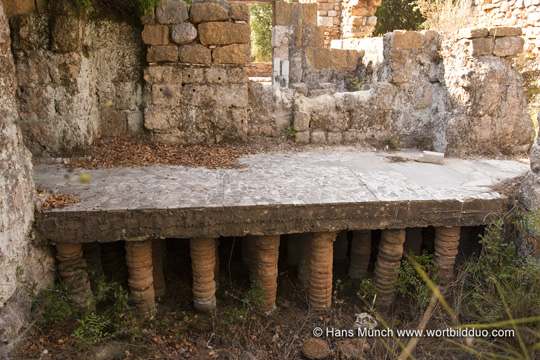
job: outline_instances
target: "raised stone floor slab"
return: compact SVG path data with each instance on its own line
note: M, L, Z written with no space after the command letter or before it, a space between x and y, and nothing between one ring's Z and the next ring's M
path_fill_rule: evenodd
M309 152L248 155L238 160L245 168L225 169L188 168L181 166L161 166L89 170L81 169L69 170L60 165L37 165L34 169L37 188L75 195L81 201L68 207L36 213L36 227L40 236L52 242L107 242L121 240L142 240L152 238L203 238L225 236L268 235L349 229L358 230L434 226L466 226L486 224L504 209L505 199L493 186L501 181L519 176L529 169L527 164L509 160L469 160L446 158L443 165L415 162L421 153L410 151L389 154L352 151ZM78 177L83 171L90 175L90 183L81 183Z

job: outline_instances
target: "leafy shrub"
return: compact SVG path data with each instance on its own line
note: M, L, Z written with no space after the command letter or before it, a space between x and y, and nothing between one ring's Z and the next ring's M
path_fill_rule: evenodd
M377 23L374 30L374 35L378 36L398 29L403 30L416 30L420 29L425 20L415 0L383 0L375 15L377 18Z
M272 6L269 4L251 4L251 18L250 22L251 26L252 50L252 57L254 62L268 62L272 60L271 27L272 29Z
M422 252L422 254L417 256L412 253L408 254L406 259L403 260L400 267L396 284L396 292L401 295L415 299L418 304L422 304L429 300L431 296L431 291L418 272L408 259L413 259L420 267L424 273L429 274L434 269L433 254L429 254L426 252Z

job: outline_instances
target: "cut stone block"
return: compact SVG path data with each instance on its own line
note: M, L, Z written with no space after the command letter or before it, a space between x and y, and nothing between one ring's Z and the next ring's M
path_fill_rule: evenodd
M498 37L515 36L521 36L522 34L522 28L520 27L492 27L494 28L489 28L489 35L492 36Z
M198 28L200 41L202 45L218 45L241 44L248 44L250 41L250 35L251 33L249 24L238 24L227 22L210 22L200 24Z
M485 28L464 28L459 30L458 34L458 38L461 39L467 38L468 39L478 38L482 38L488 35L488 30Z
M508 56L514 56L519 54L523 52L524 39L521 37L504 37L495 39L495 45L493 50L493 54L497 56L503 57Z
M423 155L419 158L416 161L428 163L438 164L442 165L444 161L444 153L441 153L429 151L423 151Z
M147 61L151 63L160 62L178 62L178 47L174 45L167 45L165 46L149 46L147 53Z
M172 41L176 43L181 45L188 44L194 41L197 37L197 29L192 24L188 23L182 23L173 26L171 35Z
M420 32L413 31L395 30L393 39L392 48L398 48L406 50L414 50L422 48L423 42L423 38Z
M181 63L198 64L210 64L212 61L212 51L208 48L202 45L198 44L192 44L190 45L186 45L180 46L179 51L179 59Z
M160 24L177 24L181 23L185 21L190 17L188 17L187 4L182 0L166 0L157 7L156 11L156 15L157 19Z
M190 6L190 21L194 23L208 22L215 21L227 21L229 18L228 10L223 7L222 5L214 3L197 3Z
M214 48L212 54L212 59L215 64L245 64L249 62L249 46L245 44L235 44L231 45Z
M146 25L142 32L142 39L145 44L150 45L167 45L169 42L169 27L165 25Z

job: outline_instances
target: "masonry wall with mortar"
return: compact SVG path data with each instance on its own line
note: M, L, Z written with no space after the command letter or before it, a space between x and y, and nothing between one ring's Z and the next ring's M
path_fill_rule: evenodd
M525 40L525 51L529 52L536 56L540 54L540 0L475 0L474 5L476 20L476 24L480 26L518 26L522 28L523 32L522 36Z
M189 7L185 2L167 0L158 7L155 15L146 16L142 37L147 47L147 59L150 65L144 70L145 89L147 102L145 112L145 128L150 131L156 140L185 143L215 143L244 140L247 134L248 122L248 81L244 66L250 59L250 40L249 7L245 4L229 4L225 1L212 2L194 1Z

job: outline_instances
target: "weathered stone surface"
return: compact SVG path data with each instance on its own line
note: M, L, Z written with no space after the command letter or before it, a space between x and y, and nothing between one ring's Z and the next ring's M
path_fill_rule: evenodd
M90 283L86 267L86 262L83 257L82 244L70 244L60 243L55 245L57 250L56 257L59 261L58 266L58 271L76 306L84 310L92 307Z
M12 45L14 49L28 50L37 49L47 49L49 46L49 23L47 15L27 14L15 17L11 19L11 24L13 40Z
M115 110L109 109L102 113L101 126L100 133L104 136L121 136L126 134L127 130L127 119L128 113L122 110Z
M286 25L286 26L291 24L291 11L292 7L290 3L282 2L276 2L274 8L274 14L275 24L273 24L277 26L282 25Z
M423 38L421 32L413 31L395 30L394 33L392 46L395 48L398 48L406 50L411 50L420 49L423 44Z
M178 62L179 53L178 51L178 47L173 45L167 45L165 46L150 46L147 51L147 61L151 63L160 62Z
M171 35L172 41L176 43L181 45L190 43L197 38L197 29L192 24L188 23L182 23L173 26Z
M166 0L160 4L156 10L156 15L157 19L160 24L175 24L180 23L186 21L189 17L188 18L187 4L182 0Z
M201 23L198 28L201 44L206 45L218 45L241 44L248 44L250 40L250 26L247 24L238 24L226 22L211 22L209 23Z
M144 69L144 80L149 83L157 83L178 84L178 85L182 84L182 70L174 66L166 65L156 65L152 66L149 66Z
M249 62L249 46L244 44L235 44L231 45L214 48L212 54L212 59L215 64L244 64Z
M501 56L514 56L519 54L523 52L524 39L520 37L504 37L495 39L495 45L493 51L494 55Z
M197 3L191 5L190 10L190 21L194 23L208 22L215 21L227 21L229 18L228 10L219 4L213 3Z
M498 37L511 36L521 36L522 34L522 28L520 27L507 27L503 26L501 27L497 27L489 28L489 35L492 36Z
M169 27L164 25L146 25L142 32L142 39L145 44L152 45L167 45L169 42Z
M154 84L152 87L152 104L158 106L168 106L172 107L179 106L182 102L182 87L180 84L176 85L170 84Z
M199 68L188 68L183 70L183 82L187 84L196 83L202 83L204 80L204 70Z
M184 63L199 64L210 64L212 61L212 51L206 47L202 45L196 44L191 45L186 45L180 46L179 50L179 54L180 62Z
M304 342L302 346L302 350L305 356L309 359L326 359L331 353L330 347L328 345L323 339L317 338L310 338Z
M12 16L13 15L26 14L36 12L36 9L34 0L3 0L4 8L6 15Z
M465 38L469 39L478 38L482 38L488 35L488 29L484 28L464 28L459 30L458 34L458 38L461 39Z
M250 9L249 4L233 3L235 4L230 4L230 15L233 20L249 22L250 20Z
M145 110L144 121L144 125L146 129L154 131L161 131L170 129L172 126L172 115L170 110L166 108L156 107L147 107Z
M212 68L205 69L205 79L208 83L213 84L223 84L228 82L228 76L229 76L227 71L225 68L211 67Z
M470 43L469 50L471 55L476 56L487 55L491 55L493 52L494 46L495 44L494 39L490 38L475 38L470 41Z
M81 43L84 26L84 22L76 17L66 16L61 15L53 18L50 35L51 37L51 50L63 53L68 52L81 51Z
M304 131L309 130L309 124L311 117L310 113L299 111L298 111L294 113L294 128L299 131Z
M302 25L306 26L313 25L317 25L317 11L318 7L316 3L313 3L309 4L303 4L302 23Z
M15 96L15 68L11 52L11 44L9 28L2 3L0 1L0 79L0 112L2 116L0 127L0 199L2 206L0 213L0 256L2 264L2 270L0 274L0 302L2 309L2 316L0 316L1 340L3 345L0 349L0 358L10 359L16 356L10 353L16 343L14 340L20 336L19 331L30 322L31 303L28 299L27 284L36 284L37 291L54 282L54 259L48 251L49 247L31 241L30 234L34 217L34 201L35 191L31 155L24 145L21 132L17 124L18 114ZM23 274L17 269L24 269Z

